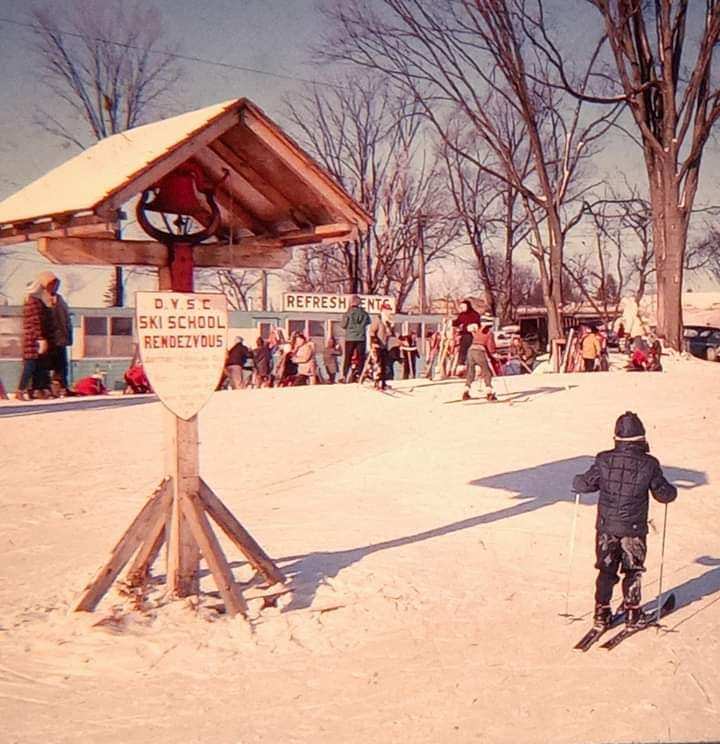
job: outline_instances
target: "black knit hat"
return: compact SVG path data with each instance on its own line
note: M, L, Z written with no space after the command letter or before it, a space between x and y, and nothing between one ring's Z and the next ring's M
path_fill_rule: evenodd
M643 424L639 417L633 412L627 411L617 419L615 426L614 438L618 441L642 441L645 437L645 429Z

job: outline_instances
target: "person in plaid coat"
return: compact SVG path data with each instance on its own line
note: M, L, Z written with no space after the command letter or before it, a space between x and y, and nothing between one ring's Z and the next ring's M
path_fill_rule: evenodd
M41 298L45 290L39 282L34 282L29 285L23 308L23 368L15 396L18 400L30 400L29 386L32 382L32 389L43 397L49 397L49 377L47 369L47 357L49 349L48 339L52 336L52 320L47 307Z

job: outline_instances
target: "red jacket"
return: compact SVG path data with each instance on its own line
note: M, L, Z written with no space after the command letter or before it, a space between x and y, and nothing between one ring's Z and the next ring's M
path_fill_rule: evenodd
M80 396L105 394L107 391L101 380L92 376L82 378L75 383L74 387L74 391L76 395Z
M484 329L480 328L472 333L472 341L473 345L479 345L484 347L489 354L494 354L496 351L496 345L493 332L490 328Z
M474 310L468 310L460 313L452 323L453 326L458 328L463 333L467 332L467 326L474 323L480 326L482 321L480 315Z

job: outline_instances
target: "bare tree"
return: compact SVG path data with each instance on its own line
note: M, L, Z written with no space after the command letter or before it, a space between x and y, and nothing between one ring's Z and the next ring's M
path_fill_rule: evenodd
M375 219L371 229L356 241L336 246L318 246L303 250L290 270L291 282L298 289L359 291L395 295L398 310L402 308L417 281L421 248L426 267L446 255L456 232L438 163L423 153L422 121L416 102L395 93L386 82L376 76L352 76L339 81L336 87L320 89L316 86L287 100L287 117L301 141L319 161Z
M636 129L627 133L642 149L647 175L651 209L658 298L658 330L674 348L681 349L683 340L681 299L685 255L691 214L698 186L703 152L720 112L720 85L713 74L715 53L720 37L720 0L706 0L703 4L686 0L588 0L599 12L604 26L598 30L598 37L608 40L611 71L603 76L603 92L589 97L587 89L579 91L566 74L562 52L548 37L546 26L538 26L536 37L561 75L564 86L581 99L614 104L626 100ZM687 65L688 46L693 57ZM608 96L607 85L616 89ZM542 8L542 0L535 1Z
M485 299L487 311L505 324L511 322L513 314L512 288L513 282L514 251L527 236L527 214L523 211L519 191L510 180L504 181L492 176L473 162L483 157L481 152L469 159L465 154L474 150L474 139L471 127L466 127L465 137L450 127L441 134L441 151L446 169L449 189L467 240L475 256L480 283ZM528 149L522 147L525 137L525 127L518 127L503 100L497 108L497 117L504 130L504 136L510 154L520 173L528 174L531 167L531 159Z
M210 289L221 293L225 295L231 310L241 310L246 311L251 309L251 298L261 283L262 279L262 273L243 270L236 270L220 269L218 270L207 270L199 272L198 282Z
M63 116L40 110L38 123L47 131L64 141L83 149L89 144L142 123L158 111L161 103L179 82L182 72L176 59L162 41L164 32L160 13L138 0L130 3L123 0L99 3L88 0L75 0L64 13L53 5L36 7L31 12L38 63L36 68L38 80L52 93L53 108L62 101L66 113L79 117L86 125L88 138Z
M337 0L325 10L336 31L323 48L326 57L381 71L413 95L427 117L442 134L455 119L464 117L493 156L492 163L474 160L476 166L516 188L529 220L531 249L538 262L548 316L550 338L562 336L562 258L566 235L575 222L564 210L571 197L581 163L610 124L616 112L589 121L581 105L570 105L567 98L546 83L547 72L528 44L528 31L513 3L505 0L439 0L431 6L422 0ZM524 127L532 165L531 174L521 173L487 101L489 97L506 102L516 121Z

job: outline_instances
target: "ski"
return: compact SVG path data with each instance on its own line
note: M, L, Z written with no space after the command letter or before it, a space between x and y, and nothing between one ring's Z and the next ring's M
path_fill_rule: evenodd
M659 619L670 613L675 608L676 602L676 598L674 594L670 594L665 600L661 606L659 616L656 609L649 615L646 623L641 626L632 628L625 628L604 643L601 647L607 650L611 650L615 648L622 642L629 637L649 627L658 623Z
M444 404L465 403L479 404L486 403L490 404L517 403L525 402L530 399L528 397L520 399L516 398L488 399L481 397L471 397L468 399L456 399L448 401L444 401Z
M620 609L613 614L608 624L603 626L594 626L577 642L573 648L581 651L586 652L597 642L604 633L620 624L624 618L624 609Z

